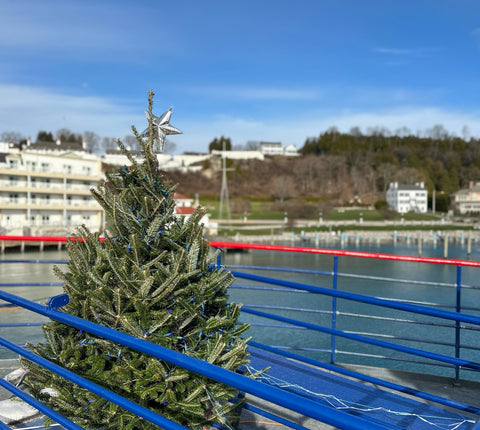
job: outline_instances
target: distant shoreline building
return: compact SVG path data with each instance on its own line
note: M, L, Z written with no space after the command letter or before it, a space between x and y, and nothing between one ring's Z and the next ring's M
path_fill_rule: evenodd
M22 147L0 142L0 228L2 232L37 235L44 234L54 235L70 233L74 226L83 224L93 230L98 230L102 227L103 211L97 202L91 197L90 188L97 186L103 176L100 157L86 153L82 144L63 144L59 141L55 142L40 142L32 144L28 138L27 144Z
M411 212L422 213L426 213L428 209L428 193L424 186L424 182L417 183L413 185L398 184L398 182L391 182L386 194L386 199L389 207L393 210L399 213L406 213Z
M462 214L480 213L480 182L476 182L471 181L468 188L460 190L454 193L450 196L451 205L455 212Z
M69 235L75 227L83 224L92 231L102 231L104 226L104 211L91 194L91 189L97 187L100 181L105 178L103 168L107 165L130 165L129 161L123 153L108 154L104 157L85 151L85 144L80 142L40 142L32 143L29 138L26 144L21 146L10 143L0 142L0 233L15 235ZM164 154L158 154L160 166L164 170L195 171L203 167L197 164L211 157L205 154L189 154L181 156L172 156ZM176 215L189 219L198 203L194 206L191 198L175 193ZM201 219L205 225L209 225L209 214ZM140 162L142 158L139 152L133 156Z

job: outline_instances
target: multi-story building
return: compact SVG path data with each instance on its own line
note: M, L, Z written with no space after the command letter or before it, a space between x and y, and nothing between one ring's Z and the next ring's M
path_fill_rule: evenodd
M59 142L38 142L32 145L29 140L23 148L4 143L0 144L0 230L12 234L68 234L75 226L83 224L93 231L97 231L102 227L103 215L102 209L91 195L90 190L103 178L100 157L86 153L81 144L63 144Z
M454 193L450 197L451 205L455 212L461 214L476 213L480 213L480 183L470 182L468 189L462 189Z
M413 185L399 185L398 182L392 182L389 187L386 194L386 199L388 204L391 209L399 213L415 212L420 213L426 213L428 208L428 193L424 186L424 182L417 183Z

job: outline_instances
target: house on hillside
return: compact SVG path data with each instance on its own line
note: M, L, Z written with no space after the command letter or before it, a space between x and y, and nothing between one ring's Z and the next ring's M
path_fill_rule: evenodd
M299 155L295 145L289 145L284 148L281 142L260 142L260 150L262 154L271 156L275 155L292 156L297 156Z
M480 213L480 182L475 183L471 181L468 188L460 190L450 195L450 199L451 205L455 212L461 214Z
M192 201L194 200L179 193L175 192L174 195L174 200L176 204L175 209L175 215L179 217L183 217L187 219L193 214L195 210L198 205L198 201L195 202L195 206ZM201 222L206 226L209 222L210 214L207 214L202 217Z
M398 184L398 182L391 182L386 194L386 199L389 207L393 210L399 213L406 213L411 212L422 213L426 213L428 208L428 193L424 186L423 182L418 183L411 185Z

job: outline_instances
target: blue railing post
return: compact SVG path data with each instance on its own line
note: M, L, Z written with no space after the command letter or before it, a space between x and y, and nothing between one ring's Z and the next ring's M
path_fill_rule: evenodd
M461 312L461 266L457 266L457 270L456 293L456 312L459 313ZM461 332L460 321L455 321L455 358L460 358L460 344ZM455 365L455 381L459 381L459 373L460 367L457 365Z
M338 270L338 257L336 254L334 257L332 286L333 290L337 290ZM331 327L334 331L336 328L336 322L337 304L336 297L332 297L332 316ZM331 347L330 360L331 364L335 364L335 357L336 343L335 335L332 335L331 340Z
M221 255L222 257L222 251L220 250L221 252L218 253L217 258L217 269L220 269L221 268L222 260Z

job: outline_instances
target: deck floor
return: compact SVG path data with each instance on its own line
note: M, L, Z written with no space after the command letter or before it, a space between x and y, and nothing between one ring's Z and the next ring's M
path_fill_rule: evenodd
M343 365L344 368L387 381L403 385L433 394L438 396L472 405L480 408L480 382L475 382L462 380L458 383L454 383L453 379L388 369L354 365ZM247 401L257 407L289 420L312 430L324 430L336 428L329 425L295 413L267 402L261 399L247 395ZM276 423L272 420L249 411L243 411L240 423L239 430L281 429L289 427ZM472 414L461 412L475 421L479 418ZM458 410L440 406L444 409L459 413ZM425 404L436 405L438 404L424 400ZM383 387L377 387L383 390L396 393ZM410 399L409 395L402 395Z
M452 379L443 377L435 377L426 375L379 368L375 368L364 366L354 366L350 365L346 368L381 379L411 387L447 398L459 401L480 408L480 382L462 381L455 385ZM307 428L314 430L332 429L333 427L269 403L260 399L247 394L247 403L282 417ZM238 430L252 430L263 429L268 430L290 428L271 419L243 409ZM19 367L18 359L0 360L0 378ZM17 429L28 428L43 429L41 419L34 420L11 427ZM0 401L12 397L9 392L0 387ZM53 426L52 429L58 430L64 428L59 426ZM467 413L461 413L471 417L474 421L476 417ZM383 391L389 391L383 387Z

